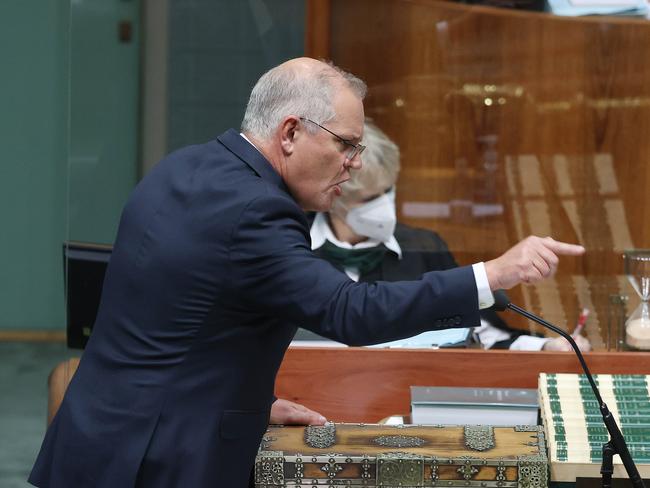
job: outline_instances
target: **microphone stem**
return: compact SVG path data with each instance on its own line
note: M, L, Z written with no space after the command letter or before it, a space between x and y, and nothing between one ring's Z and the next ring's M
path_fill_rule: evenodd
M572 337L565 331L554 325L547 322L541 318L532 314L512 303L508 303L507 307L535 322L539 323L557 333L567 339L574 350L580 362L597 400L598 403L601 407L604 403L597 387L589 370L582 354L579 348Z

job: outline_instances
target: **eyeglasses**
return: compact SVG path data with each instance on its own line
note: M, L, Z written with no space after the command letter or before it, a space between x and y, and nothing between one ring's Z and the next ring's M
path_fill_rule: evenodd
M350 148L346 155L346 160L351 160L362 153L366 148L366 146L359 144L355 144L348 140L338 135L325 127L314 121L308 118L304 117L300 117L301 120L310 122L310 123L314 124L334 136L342 143Z

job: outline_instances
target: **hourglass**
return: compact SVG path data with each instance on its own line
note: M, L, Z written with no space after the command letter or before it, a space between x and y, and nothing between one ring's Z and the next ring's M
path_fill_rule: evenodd
M633 348L646 350L650 349L650 249L629 250L624 252L625 272L629 281L641 299L640 304L627 320L625 325L626 335L626 343Z

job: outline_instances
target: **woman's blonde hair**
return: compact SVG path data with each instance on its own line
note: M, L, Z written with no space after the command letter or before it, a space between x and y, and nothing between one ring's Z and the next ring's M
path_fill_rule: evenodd
M367 117L364 124L364 131L363 142L366 148L362 155L362 166L361 170L352 170L350 179L341 186L343 191L342 198L346 200L353 199L359 192L371 185L378 185L396 182L400 167L400 151L398 146L380 129Z

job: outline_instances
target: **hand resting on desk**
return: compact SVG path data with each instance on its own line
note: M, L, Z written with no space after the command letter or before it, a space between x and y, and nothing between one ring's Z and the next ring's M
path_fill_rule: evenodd
M565 352L571 351L574 349L572 347L566 339L562 337L557 337L545 343L542 349L546 351ZM588 352L591 350L591 346L589 340L583 336L578 335L578 336L573 337L581 352Z
M272 405L269 424L296 425L324 425L327 419L317 412L309 409L303 405L282 399L277 399Z

